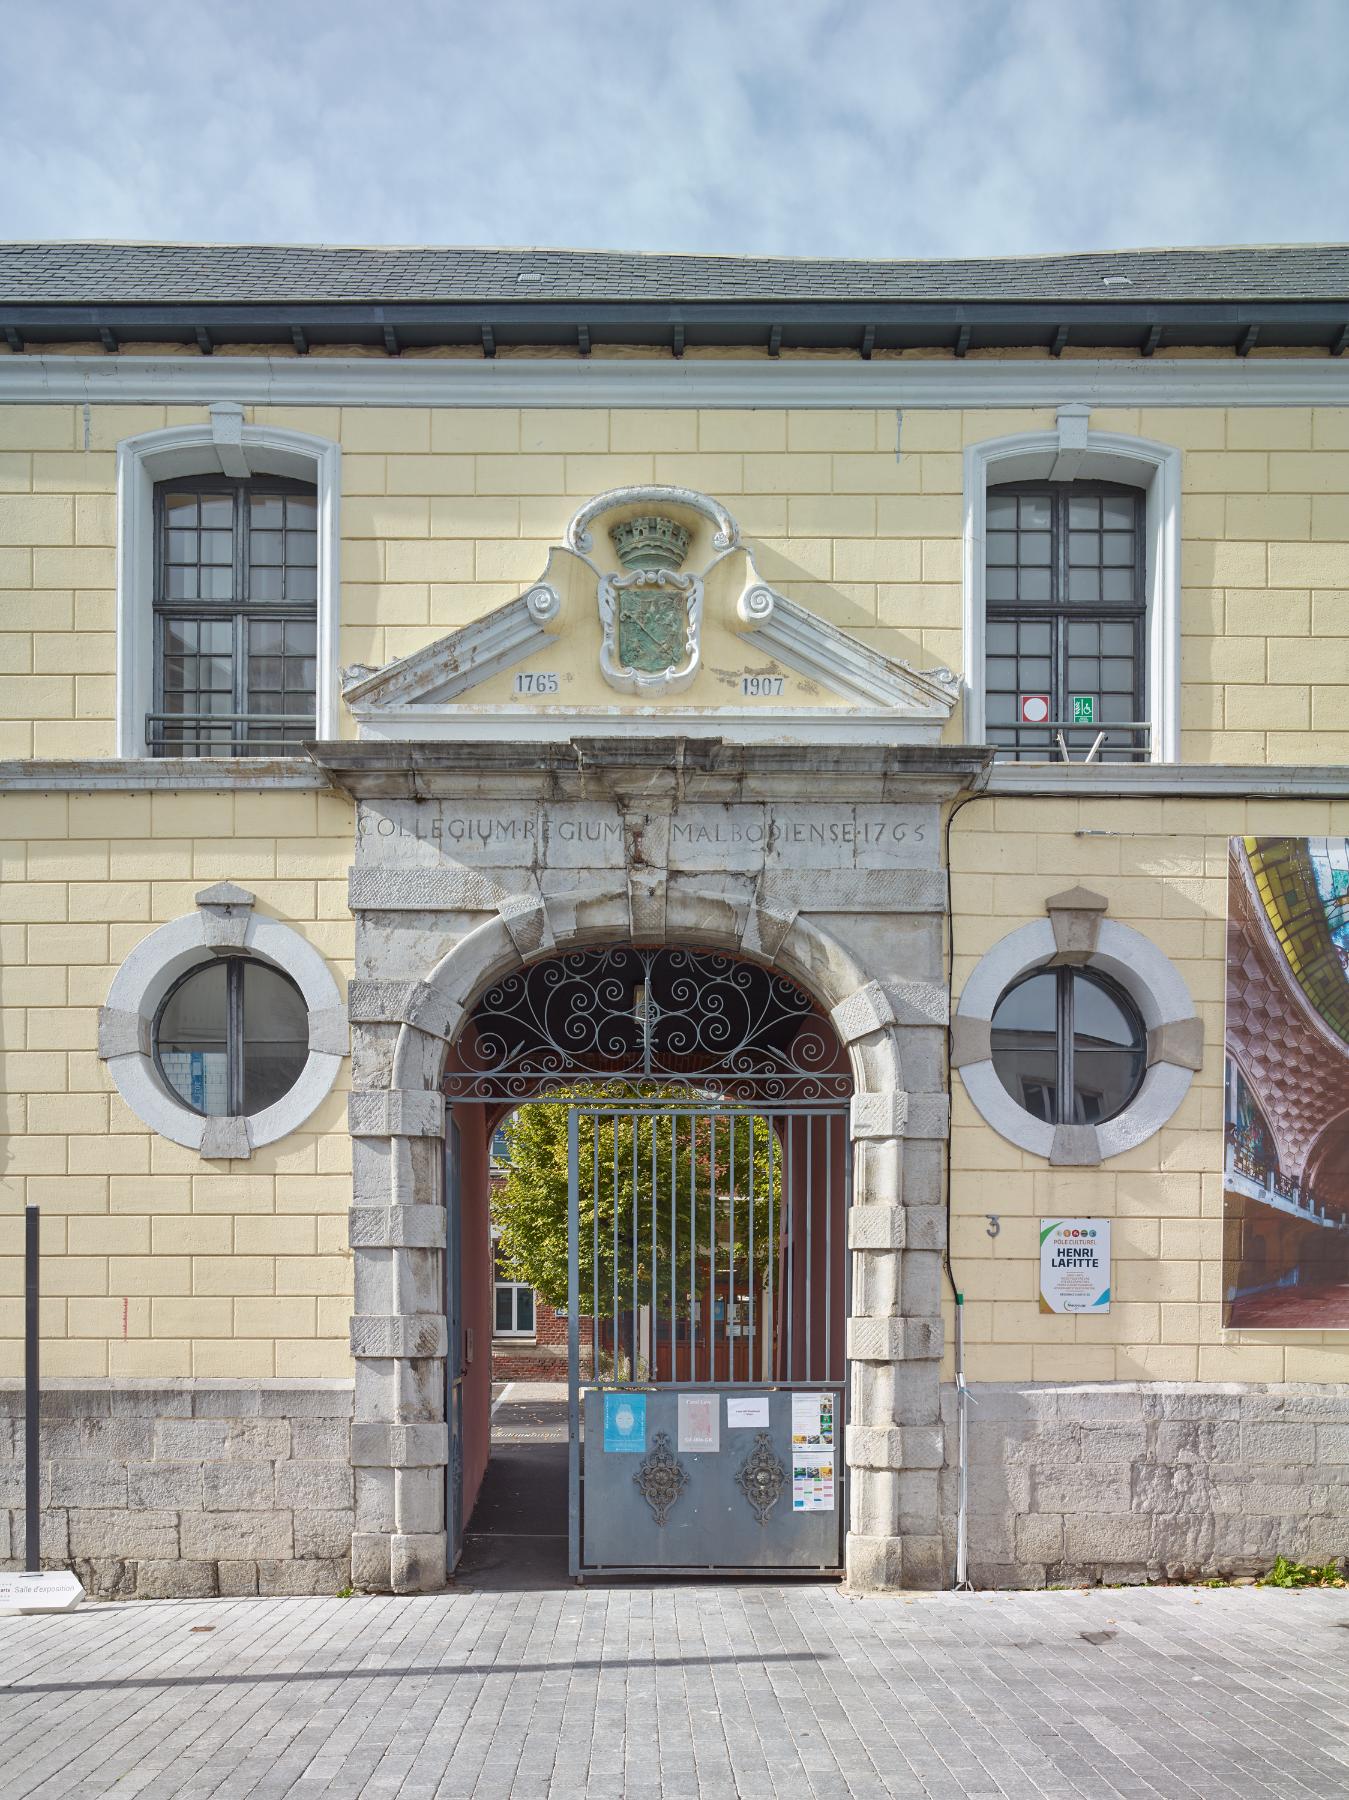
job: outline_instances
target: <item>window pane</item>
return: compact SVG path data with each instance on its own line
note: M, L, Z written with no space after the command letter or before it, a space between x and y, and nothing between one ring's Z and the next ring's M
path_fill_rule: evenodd
M244 966L243 1041L244 1112L255 1114L281 1098L294 1084L304 1067L308 1053L308 1015L302 996L287 978L265 964L249 960Z
M1075 531L1069 533L1069 565L1091 567L1097 565L1100 560L1100 538L1094 533Z
M1019 628L1020 640L1020 648L1023 654L1044 656L1050 654L1052 643L1052 628L1047 621L1022 622Z
M513 1301L514 1289L508 1284L498 1284L495 1289L494 1329L498 1333L510 1333L513 1329Z
M219 1117L228 1113L227 1002L227 967L223 961L209 965L188 978L172 993L160 1016L155 1043L160 1067L166 1080L184 1102L198 1112Z
M1102 510L1103 524L1108 528L1134 528L1137 516L1137 501L1131 496L1105 496L1102 501Z
M1048 495L1025 495L1020 498L1019 521L1022 530L1048 530L1051 523L1051 503Z
M1017 575L1015 569L991 567L987 570L986 593L989 601L1009 602L1017 599Z
M996 531L988 533L987 546L987 559L990 565L1000 566L1014 564L1017 559L1017 539L1015 533Z
M1015 622L990 622L987 629L986 647L989 655L1015 653L1017 628Z
M1071 528L1094 528L1100 523L1100 500L1095 496L1072 494L1069 501L1069 523Z
M1023 568L1020 572L1020 598L1027 602L1045 602L1051 598L1051 573L1048 567L1041 568Z
M199 496L200 518L201 525L205 528L232 530L233 522L233 494L204 494Z
M1057 978L1053 972L1038 972L1009 990L998 1003L992 1019L992 1058L997 1075L1011 1098L1038 1117L1052 1118L1057 1089Z
M1146 1056L1146 1042L1140 1021L1123 1000L1088 972L1072 971L1074 1020L1073 1055L1073 1123L1096 1123L1111 1118L1130 1102L1142 1081Z
M1115 532L1107 532L1101 537L1102 553L1102 561L1108 565L1132 565L1134 561L1134 535Z
M1017 520L1017 498L1013 495L989 493L987 501L987 526L990 530L1014 528Z
M1023 566L1038 565L1048 565L1051 558L1051 540L1049 532L1022 532L1019 537L1020 561Z
M1115 605L1128 604L1136 599L1134 584L1134 569L1130 568L1107 568L1102 573L1102 598L1105 603Z
M1071 602L1089 604L1099 603L1101 595L1099 570L1094 569L1072 568L1069 572L1069 598Z
M519 1287L516 1291L516 1319L517 1329L522 1332L531 1332L535 1329L534 1306L534 1291L527 1287Z
M280 529L284 522L284 499L278 495L254 495L251 501L250 519L255 537L259 530Z

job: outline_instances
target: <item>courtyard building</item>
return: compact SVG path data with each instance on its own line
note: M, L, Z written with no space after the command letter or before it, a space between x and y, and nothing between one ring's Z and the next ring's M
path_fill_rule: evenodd
M0 1220L0 1560L23 1561L23 1206L42 1209L43 1553L99 1594L425 1593L451 1580L490 1456L493 1377L566 1381L569 1572L826 1572L860 1591L1227 1574L1349 1550L1349 248L1316 246L1127 252L963 263L826 262L542 251L37 244L0 246L0 1071L6 1112ZM540 1117L554 1119L555 1256L529 1275L503 1254L512 1159Z

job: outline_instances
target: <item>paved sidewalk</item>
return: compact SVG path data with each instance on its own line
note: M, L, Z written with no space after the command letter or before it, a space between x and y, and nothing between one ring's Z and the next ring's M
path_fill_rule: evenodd
M1349 1789L1349 1593L1177 1589L851 1599L829 1587L710 1586L458 1594L419 1598L261 1599L110 1604L65 1617L0 1619L0 1795L17 1800L324 1797L543 1796L878 1796L1222 1799L1228 1796L1342 1800Z

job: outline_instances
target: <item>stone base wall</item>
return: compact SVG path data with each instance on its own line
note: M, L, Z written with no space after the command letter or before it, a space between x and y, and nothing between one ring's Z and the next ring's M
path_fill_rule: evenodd
M92 1598L335 1593L350 1582L353 1492L350 1446L353 1386L341 1381L182 1381L61 1381L43 1385L41 1447L44 1564L74 1568ZM0 1383L0 1567L22 1567L24 1555L24 1408L22 1383Z
M969 1574L976 1587L1030 1588L1062 1583L1112 1583L1263 1572L1279 1554L1317 1563L1349 1554L1349 1385L1200 1383L974 1384L969 1388ZM948 1568L954 1567L958 1487L955 1389L946 1386L942 1400L947 1462L940 1479Z

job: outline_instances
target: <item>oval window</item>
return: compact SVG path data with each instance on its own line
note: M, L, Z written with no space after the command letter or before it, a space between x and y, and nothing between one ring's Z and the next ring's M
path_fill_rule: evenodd
M1094 971L1066 967L1036 971L1005 991L993 1014L991 1030L992 1058L997 1075L1010 1096L1031 1115L1050 1124L1100 1124L1119 1114L1137 1094L1146 1070L1146 1033L1136 1008L1120 988Z
M212 1116L245 1116L260 1113L284 1096L297 1081L308 1058L308 1012L303 998L291 979L268 964L233 955L189 971L170 991L159 1012L154 1033L155 1060L166 1083L193 1111Z

